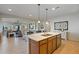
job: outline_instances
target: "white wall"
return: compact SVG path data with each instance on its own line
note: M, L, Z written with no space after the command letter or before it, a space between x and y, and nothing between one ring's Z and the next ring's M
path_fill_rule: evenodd
M54 18L53 20L52 18L51 25L51 31L57 31L55 30L54 29L54 22L67 21L68 21L68 32L69 32L68 36L69 40L72 40L79 41L79 13L73 13L75 14L66 15ZM56 32L61 32L59 31L58 31Z

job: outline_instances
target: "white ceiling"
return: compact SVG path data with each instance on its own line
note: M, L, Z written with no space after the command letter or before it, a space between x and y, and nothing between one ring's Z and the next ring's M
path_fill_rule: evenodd
M38 8L37 4L0 4L0 14L8 15L6 14L10 15L19 16L19 17L28 18L37 19L38 15ZM41 14L40 18L43 19L45 19L45 13L46 15L45 10L47 7L48 9L48 19L50 19L54 17L67 14L71 14L74 13L79 12L79 5L77 4L41 4L40 7L40 16ZM51 9L56 7L61 7L55 10L53 10ZM9 13L8 8L12 9L11 13L10 11ZM30 13L32 16L29 16Z

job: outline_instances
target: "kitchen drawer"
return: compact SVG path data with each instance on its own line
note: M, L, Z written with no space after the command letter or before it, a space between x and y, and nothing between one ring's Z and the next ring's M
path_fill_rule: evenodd
M47 39L43 39L45 40L40 41L40 45L47 43Z
M30 42L31 46L35 46L39 45L39 43L33 40L30 40Z
M48 40L56 39L56 36L51 36L53 37L48 38Z

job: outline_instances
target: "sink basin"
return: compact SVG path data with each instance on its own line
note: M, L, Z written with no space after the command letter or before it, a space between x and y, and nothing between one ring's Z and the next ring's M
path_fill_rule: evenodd
M49 36L53 34L51 34L42 34L42 36Z

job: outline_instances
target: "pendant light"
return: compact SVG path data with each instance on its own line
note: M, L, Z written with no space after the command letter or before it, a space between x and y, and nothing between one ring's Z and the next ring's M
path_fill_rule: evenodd
M38 4L38 23L40 23L40 4Z
M48 19L47 15L48 11L48 8L45 9L46 11L46 23L48 26L49 22L47 20Z

